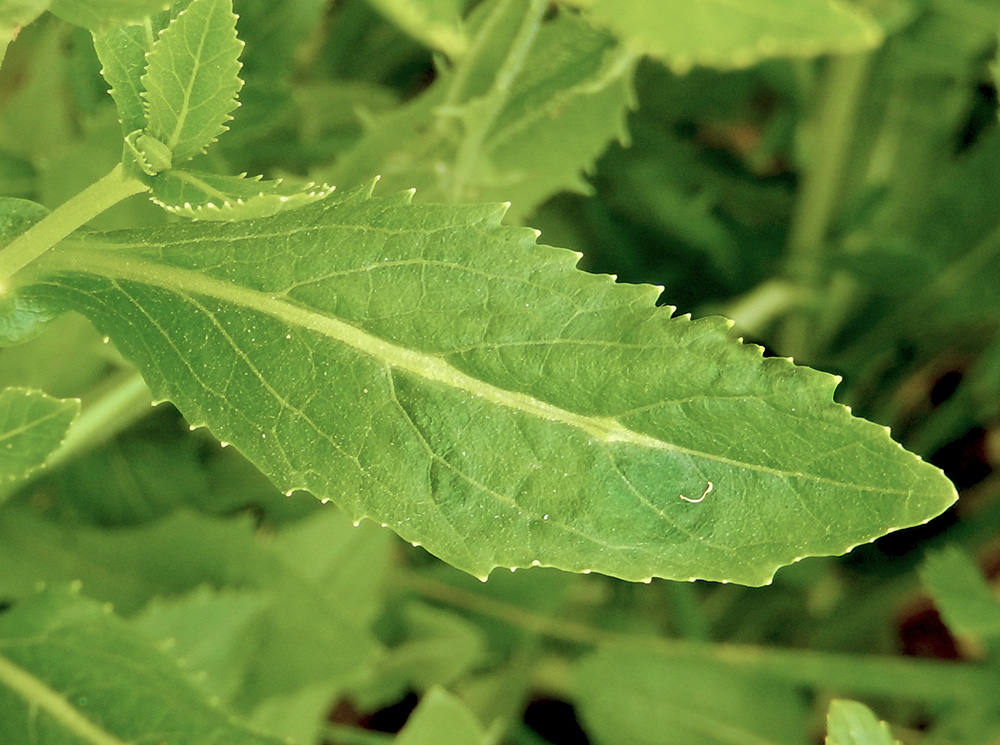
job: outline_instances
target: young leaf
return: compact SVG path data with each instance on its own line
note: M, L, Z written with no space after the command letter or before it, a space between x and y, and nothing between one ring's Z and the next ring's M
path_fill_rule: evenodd
M949 549L929 554L921 572L923 583L933 598L950 630L954 633L984 639L991 639L1000 636L1000 604L974 561L964 552L957 548Z
M881 42L881 30L871 19L847 5L833 0L748 0L736 4L723 0L685 0L670 2L656 0L577 0L576 4L586 6L593 21L614 31L623 42L638 52L661 58L674 70L682 73L696 65L729 68L747 67L763 59L786 56L812 57L827 53L843 54L871 48Z
M105 30L93 32L94 46L102 65L101 74L111 87L109 91L116 104L124 135L139 130L145 126L146 119L142 96L141 74L146 64L146 55L153 45L152 29L141 26L115 26Z
M858 702L838 699L831 702L828 714L828 733L825 741L827 745L900 745L893 737L886 723L878 720L869 708Z
M80 401L73 399L60 400L50 397L39 391L6 387L0 394L0 483L24 478L43 466L47 458L62 442L70 426L80 412Z
M808 555L838 554L888 531L929 520L955 500L955 490L938 469L899 448L885 428L857 419L831 399L837 378L762 356L760 349L732 342L724 319L691 320L654 306L657 289L624 285L574 270L579 254L535 245L532 230L501 227L502 206L412 206L408 195L374 198L361 191L259 220L104 233L66 243L29 267L27 296L85 313L141 370L155 396L173 400L190 422L235 445L283 490L303 489L335 501L357 520L367 515L471 574L486 576L493 567L541 565L641 579L653 576L767 583L777 567Z
M141 742L193 745L210 741L218 745L278 745L283 741L258 734L236 722L231 715L213 703L163 651L104 607L64 589L49 589L0 615L0 741L11 743L46 742L82 742L107 745Z
M333 188L326 185L279 180L263 181L261 177L225 176L172 169L161 174L153 181L152 200L171 213L199 220L230 221L270 216L284 210L293 209L325 197L332 193Z
M243 46L235 34L236 19L231 0L193 0L186 9L179 13L160 34L148 55L146 71L142 78L147 121L146 134L165 146L172 153L174 165L185 161L204 151L226 129L225 124L238 104L236 97L243 83L238 76L240 65L238 58Z
M171 4L171 0L52 0L50 11L67 22L93 30L135 22L166 9Z

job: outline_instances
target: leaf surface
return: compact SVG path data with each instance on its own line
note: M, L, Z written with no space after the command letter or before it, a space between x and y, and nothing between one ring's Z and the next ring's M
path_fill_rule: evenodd
M463 702L440 687L435 687L425 695L395 740L398 745L486 745L496 740L492 737L488 737L474 715Z
M407 195L373 198L361 191L260 220L98 234L72 242L38 260L28 297L85 313L141 370L155 396L173 400L188 420L236 446L283 490L302 489L337 502L356 520L368 516L470 573L485 577L493 567L541 565L641 579L653 576L767 583L777 567L808 555L838 554L890 530L926 521L955 500L955 490L940 471L899 448L885 428L857 419L831 400L836 378L762 356L759 348L732 342L725 319L690 320L654 306L657 288L623 285L573 269L578 253L534 245L535 231L500 226L501 206L412 206Z
M113 745L140 742L168 742L172 745L192 745L209 742L219 745L278 745L282 740L262 736L235 722L229 713L210 702L208 696L196 687L178 665L145 636L135 631L106 608L57 587L25 601L0 616L0 741L46 745L74 742Z
M80 402L75 399L55 399L39 391L17 388L6 388L0 394L0 482L22 479L43 466L48 457L61 443L80 410Z
M828 732L825 745L898 745L898 741L893 738L887 724L878 720L869 708L858 702L838 699L831 702L828 714Z
M171 150L175 165L200 153L226 130L225 124L238 104L236 96L241 87L239 55L243 46L235 34L236 17L232 10L231 0L193 0L160 34L148 55L146 71L142 78L146 105L147 133Z
M881 32L874 22L846 4L829 0L749 0L738 3L721 0L594 0L576 3L586 6L592 20L613 30L632 49L662 59L677 72L684 72L696 65L724 68L743 68L764 59L787 56L812 57L827 53L843 54L871 48L881 41Z

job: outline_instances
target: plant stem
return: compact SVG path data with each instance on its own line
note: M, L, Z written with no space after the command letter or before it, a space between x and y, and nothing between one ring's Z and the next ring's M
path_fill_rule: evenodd
M0 252L0 297L6 292L13 276L75 230L106 210L128 197L148 190L148 186L138 179L125 176L120 163L105 176L70 199L15 239Z
M689 661L693 665L706 662L720 663L745 672L782 680L792 684L846 692L855 695L885 696L937 702L978 699L984 690L996 690L1000 685L1000 670L988 666L887 656L864 655L731 644L707 644L702 642L614 632L567 619L550 617L407 572L400 580L405 586L426 597L516 626L550 638L591 647L601 646L633 649L675 660Z
M821 88L821 96L805 138L809 165L805 170L789 233L786 262L786 275L811 299L810 303L788 318L783 330L782 353L807 360L816 353L813 330L817 319L816 311L826 272L824 246L832 219L839 200L857 115L871 58L870 52L830 59Z
M134 370L115 381L113 385L91 404L87 405L69 430L66 437L58 449L52 453L45 465L46 470L57 467L84 451L92 448L111 438L148 413L152 405L151 393L139 373Z

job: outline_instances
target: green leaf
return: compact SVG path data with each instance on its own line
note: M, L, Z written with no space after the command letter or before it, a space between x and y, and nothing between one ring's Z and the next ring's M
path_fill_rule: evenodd
M301 183L293 180L263 181L261 177L225 176L176 170L170 170L161 174L153 181L152 200L171 213L198 220L229 221L271 216L281 211L293 209L325 197L332 193L333 188L325 184L319 185L312 182Z
M495 566L547 565L641 580L653 576L768 583L776 568L808 555L838 554L888 531L926 521L955 501L955 490L939 470L901 449L885 428L857 419L831 399L837 378L793 365L788 359L762 359L760 348L733 342L725 319L692 320L655 306L657 288L622 285L574 270L577 253L534 245L535 231L500 226L501 206L412 206L406 194L379 198L357 192L259 220L104 233L66 243L31 266L29 296L83 312L140 368L155 397L173 400L193 426L209 426L217 438L233 444L284 491L303 490L335 501L354 518L370 517L464 570L484 578Z
M43 466L48 457L61 443L80 410L80 402L75 399L55 399L39 391L16 388L6 388L0 394L0 483L22 479Z
M728 69L748 67L764 59L778 57L813 57L823 54L844 54L872 48L880 43L882 36L879 26L859 10L835 0L748 0L738 3L721 0L577 0L576 4L586 6L593 21L610 29L636 52L649 54L661 59L677 72L682 73L697 65Z
M633 60L606 32L594 29L575 15L564 13L539 25L526 50L508 30L525 22L526 2L484 4L491 14L474 20L473 50L450 71L442 71L432 88L411 103L369 123L364 138L319 177L342 187L357 186L379 175L388 189L416 188L419 199L430 202L511 201L513 219L526 214L558 190L589 190L581 176L613 138L625 139L624 114L632 99L630 84Z
M733 745L767 745L803 742L805 733L805 707L801 694L791 685L735 670L731 667L706 660L695 662L670 659L641 648L627 649L615 647L602 649L582 659L576 669L576 706L586 730L598 745Z
M929 554L921 571L921 579L934 600L950 630L956 634L985 639L1000 637L1000 604L977 565L968 554L955 547Z
M175 17L160 34L148 55L146 71L142 78L146 106L147 134L164 144L172 152L175 165L199 154L227 129L224 123L231 119L230 114L238 105L236 97L243 83L238 76L240 68L238 58L243 46L235 34L236 17L232 10L231 0L192 0L189 6Z
M146 55L153 46L153 28L142 26L115 26L108 29L93 32L94 46L102 65L101 74L110 86L110 93L117 107L124 135L141 129L147 124L143 101L141 76L146 66Z
M0 347L17 345L25 342L36 336L53 317L51 310L16 293L0 293ZM41 205L28 200L0 196L0 245L6 244L7 240L21 234L49 213L48 209Z
M878 720L867 706L857 702L846 700L835 700L831 702L828 714L828 732L825 745L900 745L893 737L887 724Z
M372 0L372 5L382 14L416 39L433 49L444 53L452 57L460 57L469 46L469 41L465 34L461 24L461 14L465 4L462 0Z
M127 742L168 742L172 745L193 745L210 741L216 745L277 745L283 741L253 732L209 700L209 696L196 687L185 672L153 642L110 613L110 607L86 600L65 589L50 589L0 615L0 740L12 743L92 743L96 745L123 745Z
M395 745L487 745L496 739L487 735L468 707L455 697L440 687L436 687L427 692L394 741Z
M54 14L70 23L90 29L100 29L112 26L136 22L161 11L170 6L172 0L52 0L50 10Z

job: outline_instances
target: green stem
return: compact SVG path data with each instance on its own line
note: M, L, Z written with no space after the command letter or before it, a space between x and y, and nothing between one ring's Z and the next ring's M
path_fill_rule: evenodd
M813 308L818 303L825 275L825 241L839 200L857 115L871 58L869 53L838 57L830 60L814 117L809 120L805 144L809 165L806 169L792 219L787 247L786 274L814 302L789 318L783 330L782 352L798 358L810 359L815 353L814 332L817 316Z
M120 163L105 176L73 197L15 239L0 252L0 297L6 292L14 275L84 224L126 198L148 190L147 186L138 179L125 176Z
M152 398L149 390L139 373L134 370L114 382L113 386L84 408L81 414L73 424L62 444L47 460L45 468L51 469L110 439L148 413L152 405Z
M509 99L513 82L523 66L540 27L541 20L549 5L548 0L529 0L529 7L507 55L495 76L493 84L483 98L467 106L463 120L466 128L465 135L456 155L455 170L449 193L449 199L454 202L460 201L463 196L465 187L477 165L484 142L497 117Z
M731 644L716 644L614 632L567 619L550 617L410 573L400 578L402 584L426 597L516 626L549 638L590 647L598 646L639 649L674 660L683 660L695 665L708 662L722 664L750 673L780 679L792 684L870 696L885 696L935 702L978 700L984 690L997 690L1000 685L1000 670L988 666L888 656L861 655L799 649L788 649Z

